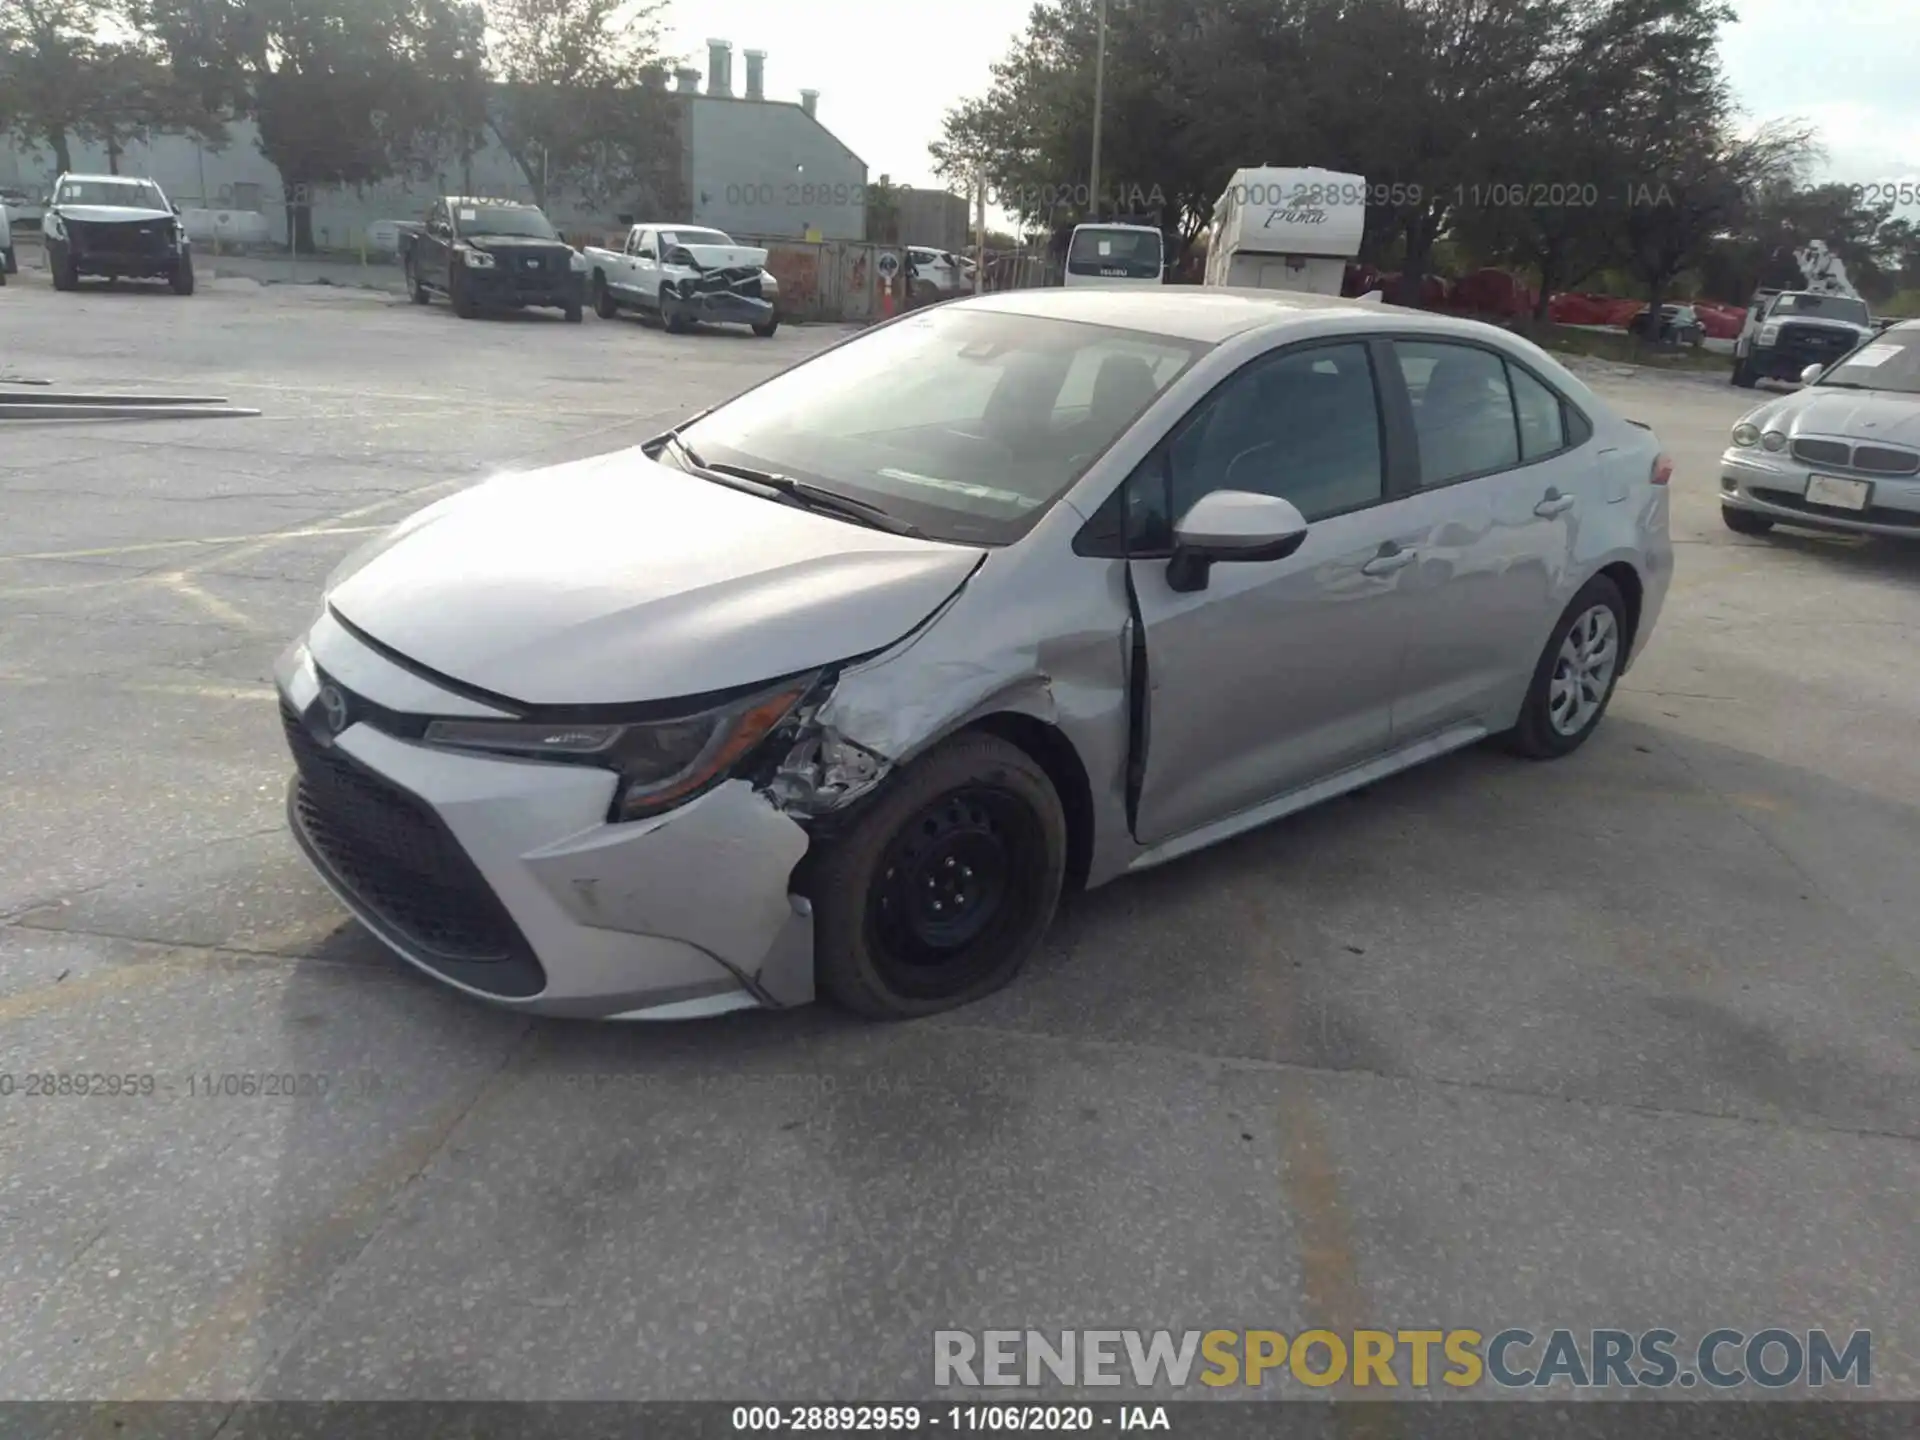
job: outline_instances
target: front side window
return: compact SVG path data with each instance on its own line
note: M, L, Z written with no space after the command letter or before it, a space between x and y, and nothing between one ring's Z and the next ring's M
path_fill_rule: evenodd
M1309 522L1376 502L1384 495L1383 442L1377 391L1366 345L1356 343L1313 347L1253 362L1203 401L1168 449L1171 513L1176 519L1215 489L1249 491L1288 498Z
M1472 475L1513 467L1520 463L1520 443L1505 363L1495 354L1475 347L1439 342L1396 341L1395 352L1413 406L1422 487L1431 487Z
M1207 346L1157 335L1029 316L939 308L925 311L831 350L751 390L681 432L699 457L789 475L880 507L937 539L1000 545L1020 538Z

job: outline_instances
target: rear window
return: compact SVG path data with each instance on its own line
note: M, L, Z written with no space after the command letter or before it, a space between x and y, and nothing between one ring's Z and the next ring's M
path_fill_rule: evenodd
M1066 265L1070 273L1111 278L1151 279L1161 277L1163 249L1162 236L1156 231L1083 228L1074 232Z

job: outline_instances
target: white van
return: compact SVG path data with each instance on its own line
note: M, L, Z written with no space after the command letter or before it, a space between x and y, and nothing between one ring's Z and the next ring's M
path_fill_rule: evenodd
M1152 226L1100 223L1077 225L1071 237L1064 279L1064 285L1121 288L1164 284L1165 272L1164 240L1160 231Z
M14 250L10 223L6 206L4 200L0 200L0 286L5 284L7 275L17 273L17 261Z

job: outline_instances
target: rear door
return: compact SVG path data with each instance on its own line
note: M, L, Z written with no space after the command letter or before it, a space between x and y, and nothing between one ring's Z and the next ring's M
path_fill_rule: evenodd
M1526 690L1540 651L1570 587L1577 528L1610 500L1587 420L1543 379L1494 348L1465 341L1404 339L1393 341L1389 404L1406 407L1417 455L1415 493L1403 504L1421 557L1408 576L1411 616L1406 661L1392 718L1395 748L1463 724L1504 725Z
M1162 545L1170 542L1172 520L1214 489L1257 491L1291 499L1310 523L1306 540L1292 556L1272 562L1214 564L1204 589L1184 594L1168 585L1166 550L1128 560L1146 645L1148 686L1136 835L1143 845L1168 840L1376 756L1387 749L1408 623L1406 593L1415 534L1388 478L1388 452L1372 353L1364 340L1298 345L1253 361L1202 400L1129 482L1131 504L1157 507Z

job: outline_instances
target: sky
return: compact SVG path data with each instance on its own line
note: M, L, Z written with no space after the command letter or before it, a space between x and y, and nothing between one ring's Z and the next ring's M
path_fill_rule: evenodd
M789 0L669 0L666 44L705 72L708 38L732 40L735 93L744 87L743 49L765 50L768 98L796 100L801 87L819 90L819 119L867 164L870 179L915 184L935 184L927 151L949 106L987 89L989 64L1003 55L1023 28L1032 0L973 0L951 5L928 0L832 0L821 6ZM1741 17L1722 34L1723 66L1750 121L1799 118L1817 124L1829 154L1817 177L1860 184L1920 176L1920 0L1733 0ZM1316 164L1315 157L1270 157L1280 163Z

